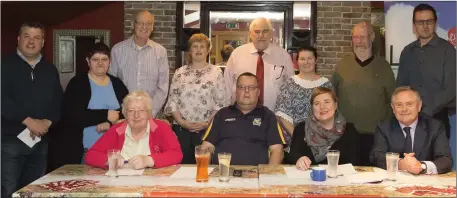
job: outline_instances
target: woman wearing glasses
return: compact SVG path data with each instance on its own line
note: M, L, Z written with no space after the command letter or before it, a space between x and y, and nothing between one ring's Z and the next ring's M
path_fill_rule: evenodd
M114 149L121 151L118 160L118 167L122 167L127 161L129 166L135 169L141 169L149 167L154 168L159 168L181 163L182 155L179 143L176 138L168 123L153 118L152 113L152 100L146 92L142 91L134 91L125 97L122 104L122 113L127 116L125 121L115 125L106 132L88 151L85 160L86 164L91 166L108 169L107 156L107 151Z
M66 164L78 164L82 162L83 155L111 126L124 116L120 113L120 108L122 100L128 93L128 89L121 80L107 73L110 62L110 51L107 45L100 43L96 43L91 48L86 58L90 70L86 73L78 74L72 78L66 88L64 96L63 105L62 119L55 134L51 135L51 139L49 149L49 171Z
M183 66L176 70L171 83L168 101L165 107L165 114L174 118L173 126L173 130L176 134L181 145L183 156L182 164L195 164L194 147L201 144L201 139L203 132L208 126L212 118L218 110L227 105L228 100L226 96L225 86L221 69L207 62L207 57L211 48L211 43L207 36L201 33L192 35L188 42L189 50L188 65Z

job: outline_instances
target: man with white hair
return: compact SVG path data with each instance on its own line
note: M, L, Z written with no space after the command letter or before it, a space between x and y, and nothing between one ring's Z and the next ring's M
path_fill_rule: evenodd
M286 50L272 43L271 42L273 29L270 21L265 18L257 18L250 23L249 34L252 42L241 46L235 49L232 53L227 63L224 74L224 77L227 88L228 95L228 99L231 99L230 103L234 103L236 99L235 95L236 85L236 80L240 74L247 72L253 73L258 77L260 93L259 98L259 105L264 105L273 112L280 86L290 77L293 75L293 65L291 57Z
M393 72L390 66L386 60L376 55L373 51L373 42L375 38L375 34L372 25L368 22L360 22L354 26L352 33L352 45L354 53L341 59L337 65L333 74L331 81L339 100L339 109L349 122L353 123L360 134L361 142L361 159L361 165L370 166L369 156L373 143L373 136L377 123L391 115L390 106L390 97L395 87L395 80Z

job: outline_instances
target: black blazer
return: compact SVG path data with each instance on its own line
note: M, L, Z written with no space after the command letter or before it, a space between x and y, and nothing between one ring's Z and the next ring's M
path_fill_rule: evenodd
M452 167L452 160L449 143L444 126L441 122L421 113L419 116L417 126L415 132L413 144L413 151L417 160L422 161L431 161L436 165L438 173L445 173L450 171ZM370 159L372 163L381 168L386 168L386 158L385 156L386 152L392 152L399 153L402 158L403 156L403 149L405 137L397 119L394 117L377 125L374 137L374 145L370 155Z
M359 140L359 134L356 129L352 123L347 123L345 130L342 136L331 146L330 150L336 150L340 151L339 164L351 163L354 165L360 165L359 147L360 149ZM306 143L304 139L305 137L305 122L302 122L295 127L291 143L290 153L287 157L287 161L292 164L296 164L299 158L303 156L307 156L312 162L312 165L323 164L327 164L327 159L320 162L316 162L313 155L310 147Z
M87 108L91 97L91 90L89 78L87 73L80 73L71 79L66 88L63 101L63 106L62 119L57 128L51 135L51 139L52 141L49 146L49 158L48 162L51 169L60 167L61 165L70 164L80 164L84 150L82 141L84 128L108 121L107 119L108 111L107 109L93 110ZM121 107L123 99L129 92L126 86L120 79L109 74L108 75L111 81L117 99ZM119 117L123 118L122 112Z

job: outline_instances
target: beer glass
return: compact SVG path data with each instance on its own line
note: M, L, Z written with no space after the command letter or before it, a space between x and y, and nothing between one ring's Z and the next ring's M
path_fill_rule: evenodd
M386 168L387 170L386 175L386 180L392 181L396 181L396 176L398 169L399 154L398 153L388 152L386 154Z
M118 160L120 157L120 150L116 149L109 149L108 151L107 149L108 165L109 167L108 176L113 177L117 177L118 175Z
M330 178L337 178L338 176L338 165L340 153L338 150L329 150L327 154L327 160L328 164L327 169L327 176Z
M229 180L229 173L231 157L231 153L227 153L223 152L222 153L218 153L219 169L219 173L220 173L219 177L219 181L222 182L228 182Z
M197 172L196 181L199 182L208 182L208 176L209 178L208 169L210 157L210 152L209 148L205 146L200 145L195 147L195 155L197 166Z

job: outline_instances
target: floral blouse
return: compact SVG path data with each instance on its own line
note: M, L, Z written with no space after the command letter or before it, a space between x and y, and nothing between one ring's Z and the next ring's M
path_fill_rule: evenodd
M223 78L222 69L213 65L209 64L205 67L200 69L194 69L186 65L179 68L174 75L170 87L168 101L165 107L165 114L170 116L172 112L178 111L181 115L183 119L194 122L208 121L212 111L217 111L223 107L228 106L226 98L225 84Z
M312 92L315 87L326 87L332 89L332 85L328 79L324 77L313 81L306 80L299 78L296 74L286 81L282 86L276 102L275 115L280 117L296 125L304 121L308 117L311 112L311 106L310 101ZM288 134L289 133L285 133L286 137L286 142L290 143L290 138Z

